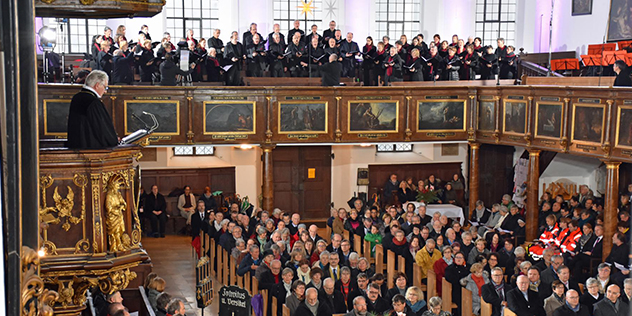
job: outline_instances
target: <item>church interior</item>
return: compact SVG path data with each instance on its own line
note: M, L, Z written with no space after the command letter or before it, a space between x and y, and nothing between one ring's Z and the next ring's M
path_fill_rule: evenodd
M0 205L3 258L0 262L0 315L122 316L248 315L267 316L391 315L396 316L501 316L632 315L631 241L632 159L632 0L1 0L0 5Z

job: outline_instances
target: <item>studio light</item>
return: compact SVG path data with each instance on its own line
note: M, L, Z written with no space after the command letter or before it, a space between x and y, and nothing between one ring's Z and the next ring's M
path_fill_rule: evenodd
M56 45L57 37L56 30L57 29L46 26L45 26L40 29L38 33L39 39L39 44L42 48L42 50L47 51L52 51Z
M253 148L253 146L251 145L246 144L242 144L241 146L240 144L240 149L244 150L248 150Z

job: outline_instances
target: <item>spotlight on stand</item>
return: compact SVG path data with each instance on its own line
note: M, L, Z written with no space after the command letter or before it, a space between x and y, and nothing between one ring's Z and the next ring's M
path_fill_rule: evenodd
M39 30L37 34L39 38L37 43L43 52L43 70L42 75L44 79L44 82L49 83L51 78L52 74L50 70L50 63L48 54L53 52L56 45L57 39L57 34L56 29L48 26L44 26Z

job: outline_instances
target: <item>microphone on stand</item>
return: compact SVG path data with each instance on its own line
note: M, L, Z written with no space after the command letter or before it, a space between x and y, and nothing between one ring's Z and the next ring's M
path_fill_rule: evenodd
M120 145L130 144L138 141L150 135L158 128L159 124L155 116L151 113L144 111L142 113L151 117L153 121L154 125L150 127L146 124L144 120L140 119L137 115L133 114L132 113L132 117L143 123L146 129L140 129L121 139Z

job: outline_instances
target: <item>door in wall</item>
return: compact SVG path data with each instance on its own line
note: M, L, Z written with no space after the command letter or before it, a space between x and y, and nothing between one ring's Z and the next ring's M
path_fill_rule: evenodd
M331 146L301 146L299 147L276 147L272 152L274 179L274 206L284 211L288 211L291 213L298 212L302 218L317 219L329 217L329 213L331 198Z

